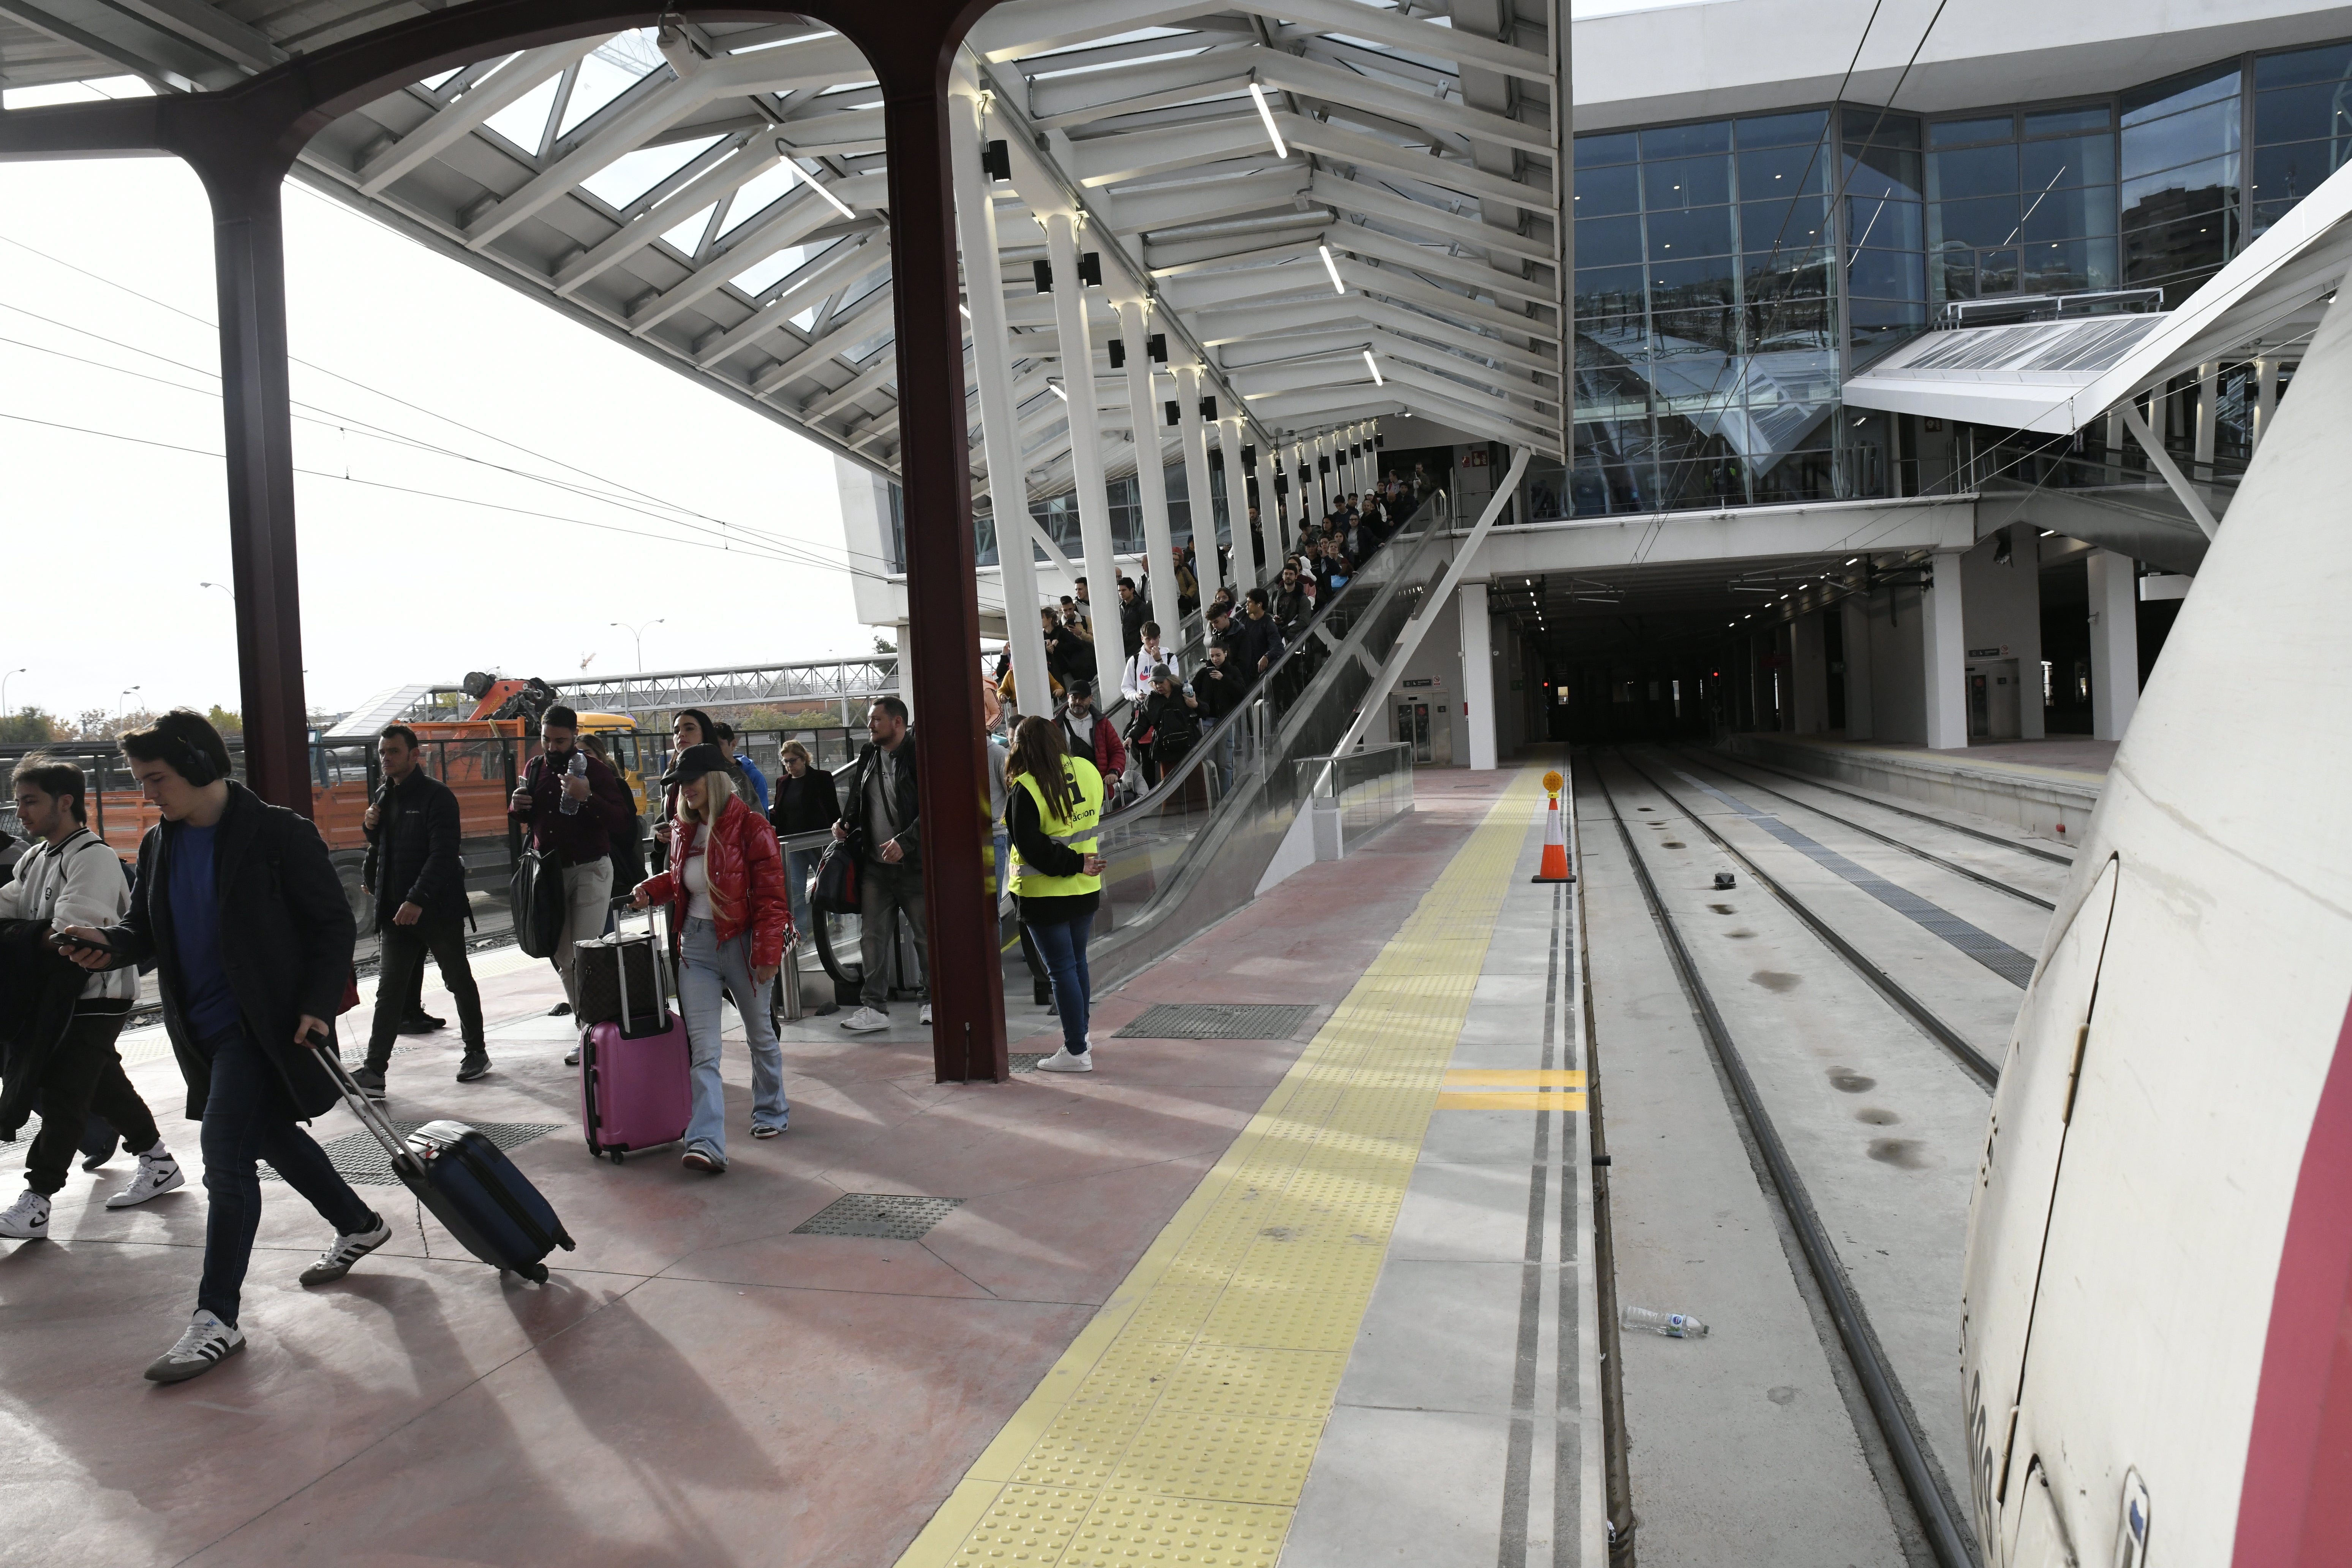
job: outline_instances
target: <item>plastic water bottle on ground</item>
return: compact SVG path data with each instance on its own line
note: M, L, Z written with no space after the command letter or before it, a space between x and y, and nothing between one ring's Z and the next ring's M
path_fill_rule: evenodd
M573 777L584 777L587 772L587 763L584 752L575 749L567 768L567 775ZM567 794L562 796L560 809L565 815L577 815L581 803Z
M1626 1329L1650 1331L1661 1336L1695 1339L1705 1337L1708 1332L1707 1325L1696 1317L1681 1313L1672 1313L1628 1305L1621 1309L1621 1326Z

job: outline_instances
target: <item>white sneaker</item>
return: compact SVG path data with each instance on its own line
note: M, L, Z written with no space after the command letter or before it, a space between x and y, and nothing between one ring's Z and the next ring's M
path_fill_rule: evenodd
M198 1310L175 1344L148 1367L144 1374L148 1380L166 1384L195 1378L245 1348L246 1340L238 1327L224 1323L210 1310Z
M151 1152L140 1155L137 1170L129 1184L108 1199L105 1206L110 1210L134 1205L184 1186L186 1183L182 1169L167 1152Z
M930 1004L923 1004L920 1008L919 1017L919 1024L923 1026L930 1026L932 1023L932 1009Z
M869 1006L861 1006L840 1025L841 1029L855 1033L877 1032L888 1028L891 1023L887 1015Z
M1087 1073L1093 1071L1093 1060L1091 1049L1087 1053L1076 1056L1070 1055L1066 1047L1037 1061L1036 1070L1052 1072Z
M379 1215L373 1229L357 1233L338 1234L332 1246L298 1277L299 1283L305 1287L334 1281L344 1277L357 1261L389 1240L392 1233L388 1223Z
M51 1205L49 1198L28 1188L22 1192L14 1205L0 1215L0 1237L18 1239L39 1239L47 1237Z

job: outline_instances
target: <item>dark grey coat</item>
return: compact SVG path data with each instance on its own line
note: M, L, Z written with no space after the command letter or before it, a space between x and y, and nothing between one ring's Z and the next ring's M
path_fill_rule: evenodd
M266 803L234 779L216 837L215 874L222 957L245 1026L276 1067L299 1117L317 1117L340 1101L333 1081L311 1051L294 1043L297 1020L306 1015L331 1022L338 1015L352 972L356 924L324 844L309 817ZM172 934L169 858L181 827L166 821L149 830L141 846L136 886L125 921L103 933L126 963L153 958L160 979L163 1017L188 1089L187 1116L201 1119L208 1097L210 1069L181 1005L183 989Z

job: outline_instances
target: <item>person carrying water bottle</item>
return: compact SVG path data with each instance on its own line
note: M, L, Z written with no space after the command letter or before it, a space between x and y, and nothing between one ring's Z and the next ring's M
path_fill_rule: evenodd
M1096 851L1106 792L1102 775L1089 761L1069 756L1059 725L1038 715L1022 720L1006 768L1006 818L1012 839L1013 885L1021 921L1045 959L1064 1037L1063 1047L1036 1064L1043 1072L1092 1072L1093 1058L1088 1032L1091 991L1086 954L1091 923L1099 904L1105 859Z

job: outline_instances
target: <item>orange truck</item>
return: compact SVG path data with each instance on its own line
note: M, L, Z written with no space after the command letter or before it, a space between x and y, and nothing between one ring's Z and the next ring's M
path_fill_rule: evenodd
M454 791L459 804L467 889L502 891L519 843L507 815L507 797L540 746L532 695L548 691L540 683L476 675L462 687L411 687L383 693L328 730L310 731L313 818L330 852L363 935L374 929L374 905L361 885L366 849L362 816L382 781L374 737L387 723L406 723L418 736L422 766ZM82 756L85 767L94 764L89 826L126 859L135 859L140 841L160 816L129 781L122 758ZM643 772L654 757L642 750L634 720L624 714L582 713L581 731L621 773L642 819L650 806ZM232 736L233 762L241 744Z

